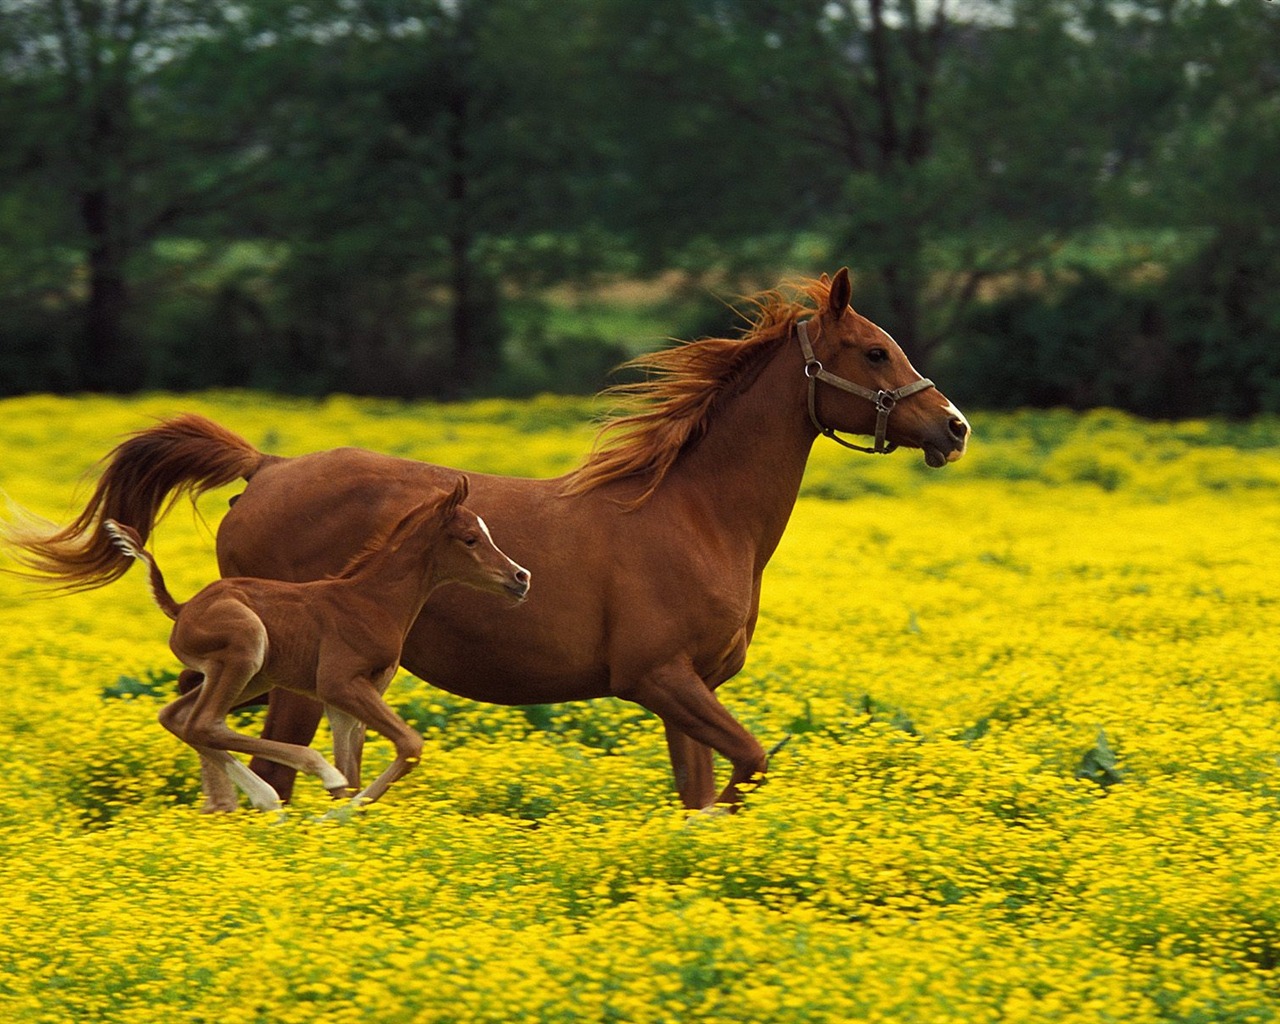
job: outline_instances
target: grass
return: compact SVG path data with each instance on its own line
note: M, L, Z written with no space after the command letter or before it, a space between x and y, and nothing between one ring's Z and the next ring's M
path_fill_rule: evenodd
M977 416L971 456L938 473L907 452L877 460L818 444L789 530L766 574L760 624L746 669L721 692L733 712L769 746L791 734L742 815L689 819L674 803L659 723L619 700L511 709L472 704L402 676L390 694L427 736L425 764L366 815L344 823L314 821L326 802L305 780L285 824L251 813L200 817L195 759L154 722L174 670L163 620L134 574L100 592L48 599L1 579L0 690L0 910L8 924L0 938L0 1014L14 1022L568 1021L1219 1022L1275 1021L1280 1003L1280 874L1274 857L1280 772L1280 607L1272 556L1280 541L1278 423L1153 423L1104 412ZM0 486L15 499L61 521L77 506L77 481L122 433L179 408L203 412L282 454L347 443L483 470L548 475L571 465L590 445L592 401L563 399L438 405L333 399L316 403L231 393L120 399L31 397L0 402ZM186 596L214 573L210 534L180 505L157 532L158 552L176 594ZM201 503L214 525L231 488ZM374 742L371 765L390 755Z

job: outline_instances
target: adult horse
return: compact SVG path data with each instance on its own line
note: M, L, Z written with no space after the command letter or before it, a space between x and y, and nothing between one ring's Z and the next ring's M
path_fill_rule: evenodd
M483 516L503 548L539 582L521 608L465 588L444 588L433 595L406 639L402 665L449 693L498 704L550 703L613 696L636 702L662 718L679 797L689 809L739 801L742 786L766 770L766 752L717 699L716 689L742 668L757 620L762 574L788 523L812 445L819 434L875 434L875 453L903 446L921 449L929 466L940 467L964 454L969 431L965 417L910 362L889 334L849 308L848 272L757 297L755 321L740 339L702 339L635 360L650 376L629 389L637 406L605 424L602 439L577 470L557 479L531 479L471 474L470 506ZM189 415L140 431L115 449L84 512L66 528L47 536L10 538L10 545L28 568L68 587L94 587L120 576L128 562L101 530L102 519L115 518L147 536L169 500L243 478L249 482L217 530L217 555L222 574L306 581L337 572L363 543L457 471L347 447L288 459L261 453L229 430ZM271 698L263 735L276 741L310 743L322 711L318 704L277 689ZM294 770L257 761L253 767L287 798ZM717 797L712 750L731 762L732 775Z

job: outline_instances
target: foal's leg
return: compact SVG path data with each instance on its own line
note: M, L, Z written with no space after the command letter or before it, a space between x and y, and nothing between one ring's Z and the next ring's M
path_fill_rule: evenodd
M210 668L204 687L216 686L226 679L234 683L238 692L215 703L211 699L207 709L197 706L187 723L186 740L196 746L221 751L236 751L272 760L318 777L327 790L340 789L346 786L346 778L316 751L308 747L254 737L231 729L226 723L226 715L241 698L244 688L246 667L232 663Z
M694 742L716 750L729 760L733 769L729 782L716 799L715 803L736 804L741 800L741 787L762 777L766 769L767 757L763 747L725 708L687 660L683 659L647 672L632 684L613 687L617 695L638 703L659 715L668 731L669 743L672 729ZM705 784L702 764L695 762L701 785ZM691 789L690 794L700 797L704 794ZM704 756L694 752L695 759Z
M300 694L278 688L271 691L262 731L263 738L284 740L299 745L305 745L311 742L323 714L323 708L318 702ZM286 802L291 798L296 773L292 767L256 756L250 763L250 767L273 787Z
M206 800L201 813L218 813L235 811L238 806L236 787L221 761L210 756L212 752L196 748L200 757L201 787ZM160 721L181 739L178 722L184 722L197 698L193 693L204 681L203 673L184 667L178 678L179 699L174 701L161 712Z
M326 709L334 744L334 763L347 780L346 792L334 792L335 796L351 796L360 790L361 765L366 726L361 720L329 704Z
M261 811L282 811L282 802L274 789L226 750L197 747L202 759L202 765L207 764L215 771L221 773L226 780L226 785L231 787L232 805L230 809L234 810L234 787L238 786L247 796L252 806Z
M225 721L230 710L244 700L262 694L269 684L259 677L269 643L265 626L253 611L236 600L222 600L202 610L200 621L181 620L170 643L181 658L184 647L199 639L200 657L186 656L183 660L198 667L206 675L203 684L160 713L162 722L192 746L217 751L236 751L261 756L318 776L328 789L345 787L346 779L317 752L307 747L249 736L232 730ZM234 758L219 759L238 783L244 778L238 768L229 767ZM250 796L257 806L265 794L253 784ZM204 653L214 643L221 643L214 652ZM278 806L278 795L272 805Z
M214 756L215 752L197 748L200 758L202 791L205 797L205 803L202 812L208 814L235 811L238 806L236 786L224 763Z
M226 751L200 746L186 740L188 723L199 697L198 691L188 690L184 695L160 711L160 721L170 731L193 747L200 756L202 785L206 800L203 813L231 812L237 809L236 786L244 792L254 807L260 810L278 810L281 806L280 798L271 786L248 769Z
M358 805L373 802L383 795L391 784L408 774L420 759L424 744L423 739L387 704L382 695L383 688L368 678L356 678L346 685L322 687L318 695L329 705L364 723L395 744L396 756L391 765L372 783L353 798L352 803Z

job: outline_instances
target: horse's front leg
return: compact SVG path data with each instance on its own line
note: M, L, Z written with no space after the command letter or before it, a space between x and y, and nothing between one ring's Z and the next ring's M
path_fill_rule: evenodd
M712 748L696 741L669 723L664 722L666 737L676 790L684 806L689 809L702 809L714 804L717 792L715 783Z
M722 754L733 765L731 778L714 803L736 805L741 799L741 787L762 777L766 769L767 757L763 747L724 707L686 658L645 672L632 682L615 683L614 691L617 696L639 703L661 717L666 728L669 746L673 751L673 766L679 774L682 766L690 770L686 775L690 796L701 798L715 789L706 785L711 776L710 754L696 751L697 744L710 748ZM678 756L672 741L673 732L682 734L689 743L681 741ZM681 764L676 765L676 756L682 757Z

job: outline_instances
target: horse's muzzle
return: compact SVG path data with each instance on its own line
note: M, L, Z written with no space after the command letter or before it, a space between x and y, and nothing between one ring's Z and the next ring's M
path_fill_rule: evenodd
M945 433L938 431L937 436L924 439L921 444L927 466L934 468L940 468L961 458L965 453L971 429L965 417L952 407L948 410L951 414L945 426Z

